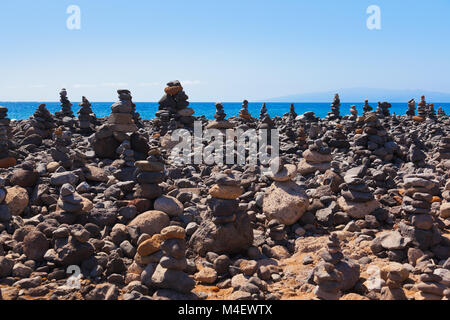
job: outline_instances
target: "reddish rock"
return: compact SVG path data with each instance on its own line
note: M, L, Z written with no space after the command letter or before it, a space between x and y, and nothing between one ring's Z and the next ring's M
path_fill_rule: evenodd
M7 168L15 166L17 164L17 160L16 159L12 157L10 157L6 158L0 159L0 168Z
M135 206L137 210L138 213L142 213L147 211L150 210L152 204L150 200L146 199L133 199L135 200L129 201L128 205L131 206Z

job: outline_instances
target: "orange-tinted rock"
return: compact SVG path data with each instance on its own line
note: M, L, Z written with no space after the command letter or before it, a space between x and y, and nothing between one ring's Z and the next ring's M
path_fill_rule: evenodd
M355 132L357 134L362 134L363 133L363 129L356 129Z
M135 199L131 201L127 204L130 205L135 206L137 210L137 212L141 213L150 210L151 205L151 201L147 199Z
M419 122L424 122L425 120L425 118L418 116L414 116L413 119L414 121Z
M442 200L441 198L437 196L433 196L431 203L432 201L432 203L439 202L439 203L443 201Z
M174 86L172 87L166 87L164 91L165 91L165 93L172 96L177 94L178 93L184 89L180 86Z
M6 158L0 159L0 168L7 168L15 166L17 164L17 160L16 159L12 157L10 157Z

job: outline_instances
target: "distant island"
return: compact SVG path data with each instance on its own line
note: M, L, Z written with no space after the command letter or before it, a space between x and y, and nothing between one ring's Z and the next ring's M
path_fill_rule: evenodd
M450 93L437 92L420 90L399 90L387 89L365 88L348 88L346 89L338 89L334 91L309 93L295 94L285 96L266 99L267 102L318 102L331 101L335 93L339 93L342 101L347 102L354 102L363 101L367 99L372 102L384 101L393 102L406 102L413 98L420 102L420 96L425 95L428 101L439 102L450 102Z

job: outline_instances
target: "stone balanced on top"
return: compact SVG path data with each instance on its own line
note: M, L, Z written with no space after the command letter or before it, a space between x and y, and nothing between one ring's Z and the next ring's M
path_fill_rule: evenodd
M248 101L246 100L244 100L242 106L242 108L239 113L239 118L247 120L251 120L252 118L252 117L248 110Z
M421 101L419 102L417 110L418 110L418 116L424 119L426 118L427 114L427 104L425 98L425 96L422 96L421 99Z
M322 140L319 139L314 141L314 143L309 146L308 149L303 152L303 157L298 165L298 172L303 175L305 175L319 171L323 173L331 167L331 163L332 159L331 150Z
M367 99L366 98L363 108L363 114L365 115L367 113L372 111L373 109L369 104Z
M57 112L55 112L55 116L57 121L59 125L63 125L67 126L72 127L75 125L74 119L74 115L71 106L72 108L72 104L70 101L67 96L67 91L64 87L60 92L61 111Z
M82 102L78 105L82 108L78 111L79 128L82 133L90 133L94 132L95 128L96 117L91 108L91 104L86 97L82 96Z
M209 129L229 129L234 127L234 124L225 119L227 115L224 111L223 104L221 103L216 103L216 112L214 116L215 120L209 123L206 128Z
M125 89L118 89L117 92L119 96L119 101L115 103L110 107L112 112L108 119L108 123L113 132L126 133L135 133L138 129L133 118L133 110L131 92Z
M340 101L339 94L335 94L335 96L332 104L331 105L331 112L328 113L327 119L332 120L339 119L340 117L340 108L341 104Z

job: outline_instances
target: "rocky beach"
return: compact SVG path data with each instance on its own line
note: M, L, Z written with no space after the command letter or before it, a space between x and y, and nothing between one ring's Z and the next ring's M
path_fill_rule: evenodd
M366 99L361 115L353 105L349 115L342 114L340 97L336 93L326 118L317 117L312 110L298 115L293 103L283 116L271 117L264 103L259 114L251 114L245 99L239 114L226 114L222 103L217 103L213 121L197 115L181 81L170 81L162 93L155 119L144 119L137 113L131 90L119 88L117 102L111 105L109 117L96 117L88 98L82 96L79 113L73 112L67 89L60 90L61 111L50 113L45 104L37 104L34 114L25 120L9 120L7 107L0 108L0 300L448 300L450 296L450 116L423 97L418 103L412 98L402 116L391 112L391 104L385 101L371 107ZM172 152L178 140L172 137L181 128L186 135L193 134L198 123L202 131L213 130L221 137L236 139L232 132L268 131L268 151L273 154L276 148L273 138L278 130L279 151L269 162L237 164L238 150L232 142L214 149L207 139L195 144L186 156L190 159L205 151L204 161L184 164ZM262 151L250 142L242 149L245 155L261 155ZM232 164L210 163L223 158L231 147Z

